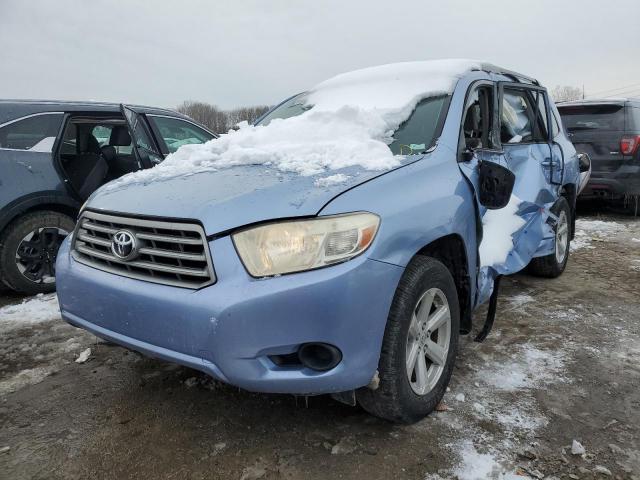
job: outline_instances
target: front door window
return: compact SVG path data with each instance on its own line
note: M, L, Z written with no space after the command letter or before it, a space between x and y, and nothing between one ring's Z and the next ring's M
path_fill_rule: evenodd
M160 140L165 144L160 146L166 149L166 154L175 153L182 145L195 144L201 144L215 138L213 134L187 121L175 118L163 116L147 115L147 117L154 128Z

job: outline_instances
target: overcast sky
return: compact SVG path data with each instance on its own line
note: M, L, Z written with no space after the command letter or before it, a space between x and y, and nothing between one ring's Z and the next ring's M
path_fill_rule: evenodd
M640 32L636 24L640 11L640 0L545 0L529 1L507 0L412 0L377 1L373 0L239 0L227 1L172 0L160 1L116 0L0 0L0 98L92 99L173 107L187 99L207 101L225 108L255 104L272 104L340 72L383 63L451 57L483 59L537 78L549 88L559 84L581 86L589 93L640 95ZM629 85L633 87L612 92L608 90Z

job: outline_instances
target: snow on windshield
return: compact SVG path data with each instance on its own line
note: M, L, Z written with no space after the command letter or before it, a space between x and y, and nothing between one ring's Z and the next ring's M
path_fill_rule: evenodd
M468 60L438 60L432 61L399 63L368 68L339 75L318 85L308 92L308 103L314 106L300 115L284 119L274 119L266 125L254 126L243 123L239 128L201 145L185 145L154 168L129 174L108 185L114 186L134 182L146 182L242 165L264 165L283 171L309 176L348 167L358 166L366 170L388 170L400 165L404 157L394 155L387 146L392 140L392 134L409 116L420 100L433 96L451 93L458 79L466 72L480 68L480 63Z

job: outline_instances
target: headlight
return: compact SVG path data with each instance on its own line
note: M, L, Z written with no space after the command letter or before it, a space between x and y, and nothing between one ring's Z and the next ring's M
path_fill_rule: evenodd
M270 276L313 269L350 259L366 250L372 242L376 234L380 221L379 216L369 213L355 213L342 215L323 217L310 220L291 221L268 224L236 233L232 237L237 250L248 272L255 277Z

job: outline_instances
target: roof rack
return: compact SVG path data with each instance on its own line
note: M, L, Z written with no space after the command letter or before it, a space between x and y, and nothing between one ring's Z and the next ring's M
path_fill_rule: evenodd
M513 71L500 67L490 63L481 63L481 70L490 73L500 74L512 78L515 82L532 84L538 86L541 84L535 78L529 77Z

